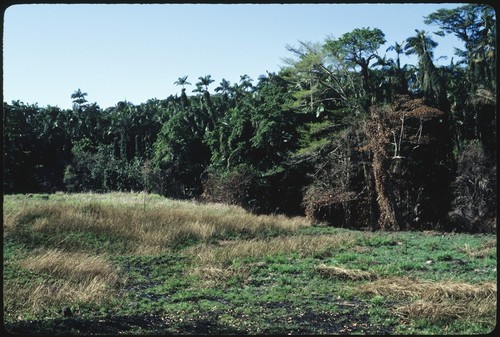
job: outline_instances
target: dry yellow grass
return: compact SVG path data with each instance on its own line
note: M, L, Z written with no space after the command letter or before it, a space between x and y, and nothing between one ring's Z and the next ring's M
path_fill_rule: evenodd
M362 292L369 292L380 295L389 295L398 298L410 298L415 297L424 298L430 300L437 300L445 298L452 299L468 299L496 297L497 287L495 283L489 282L474 284L470 284L461 282L445 281L435 281L419 280L403 277L388 278L380 279L374 282L364 284L362 287Z
M219 245L215 245L205 244L189 248L186 253L189 256L193 256L196 265L205 266L229 266L233 260L246 257L257 258L261 258L270 255L297 253L304 257L309 256L342 246L356 243L356 239L353 235L343 234L341 235L319 235L315 236L309 235L300 235L262 239L245 240L224 242Z
M497 302L497 284L492 282L485 282L476 284L448 281L426 281L400 277L381 279L358 286L357 291L396 298L408 302L394 308L395 313L403 317L420 318L435 320L445 320L454 318L467 320L471 319L489 321L495 318Z
M116 294L118 284L124 281L119 275L119 271L102 256L93 256L81 253L70 253L57 250L42 251L22 260L16 262L20 267L28 269L36 275L43 273L51 274L51 277L45 277L41 280L36 278L28 280L25 284L17 284L7 280L4 284L4 311L9 314L21 311L25 311L34 314L52 314L45 311L47 307L54 307L73 306L82 303L94 303L98 305L105 302Z
M350 269L339 267L329 266L322 264L317 266L316 266L315 270L320 274L326 277L337 279L341 279L345 280L345 279L354 281L365 280L373 280L377 278L377 275L368 271L365 271L357 269Z
M58 250L50 250L18 262L21 266L32 271L39 272L45 272L63 278L82 282L99 281L106 284L112 285L120 280L119 271L102 256L94 256L82 253L75 253L65 252Z
M108 284L97 278L82 282L76 282L64 279L51 281L47 280L41 284L39 283L17 284L9 282L4 282L4 289L3 293L4 309L4 314L12 314L18 312L28 312L35 315L42 314L48 315L57 313L51 313L47 312L47 308L54 306L60 308L64 306L74 306L83 303L92 303L99 305L106 302L115 294ZM23 317L15 317L19 320Z
M398 306L393 310L398 316L408 318L422 318L434 321L456 319L462 319L466 321L471 321L473 320L477 322L490 323L494 320L496 312L496 300L489 299L488 300L456 301L458 302L447 301L439 302L424 300L417 300L408 304Z
M170 201L156 204L145 210L141 204L132 204L125 206L91 202L76 204L56 201L52 202L36 202L30 203L20 209L4 213L4 230L6 235L17 230L32 230L45 233L88 232L107 235L121 238L130 242L131 254L159 254L172 247L172 245L190 239L208 240L215 235L223 236L228 233L240 233L251 236L260 234L266 231L278 231L289 232L312 224L302 217L290 218L282 216L255 215L247 212L240 207L217 204L204 205L191 202Z

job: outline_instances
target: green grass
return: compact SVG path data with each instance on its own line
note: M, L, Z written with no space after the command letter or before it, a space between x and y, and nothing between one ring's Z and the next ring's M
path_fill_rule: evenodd
M4 315L7 329L16 332L59 334L75 333L140 334L339 334L343 333L356 334L481 334L490 332L496 326L496 235L449 234L434 232L362 232L310 224L305 218L258 217L233 206L208 205L170 200L148 194L144 209L144 194L119 193L101 194L57 194L43 198L38 195L28 198L22 195L4 196L4 256ZM72 317L63 317L61 309L71 307ZM93 284L77 270L96 277ZM27 292L39 294L26 302ZM425 293L418 292L420 288L430 289Z

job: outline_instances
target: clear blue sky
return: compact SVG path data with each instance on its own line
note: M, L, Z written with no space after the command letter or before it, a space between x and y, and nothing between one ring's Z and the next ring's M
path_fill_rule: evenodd
M293 56L286 50L285 45L298 45L298 41L323 42L327 36L337 37L356 28L379 28L385 33L387 42L381 50L383 54L388 46L414 35L416 29L436 31L437 27L423 24L423 17L440 8L455 8L462 4L207 4L179 4L63 5L13 5L4 12L3 60L4 72L4 101L20 100L26 103L71 108L70 95L79 88L88 94L87 99L103 108L113 106L122 99L139 105L151 98L164 99L170 95L180 93L180 88L172 85L179 77L187 75L193 85L186 88L190 93L199 77L210 74L215 81L211 87L216 87L223 78L233 83L239 81L240 75L247 74L256 82L259 75L278 71L285 64L282 59ZM435 51L435 57L449 56L443 63L448 64L453 54L453 47L464 48L454 36L442 37L431 35L439 44ZM403 61L411 63L416 61L404 56ZM390 51L387 56L394 57Z

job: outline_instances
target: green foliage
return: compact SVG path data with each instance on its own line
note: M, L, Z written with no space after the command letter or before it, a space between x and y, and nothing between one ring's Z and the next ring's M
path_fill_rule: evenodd
M458 148L467 141L474 139L480 139L486 151L490 154L496 153L496 145L488 140L496 138L496 130L490 126L496 125L496 115L493 111L496 103L496 56L496 30L495 25L496 19L494 10L491 6L484 4L469 4L453 9L439 9L425 18L425 23L439 26L441 34L453 34L465 44L465 50L455 50L459 60L456 64L451 63L449 67L456 77L446 82L453 92L452 99L455 107L454 111L456 122L456 140Z
M369 67L372 60L377 58L377 49L386 42L385 35L380 29L376 28L372 29L368 28L356 28L351 32L343 34L339 39L327 39L325 45L326 50L335 58L337 58L353 68L358 67L360 68L360 73L363 80L363 88L366 94L367 93L371 92L369 73Z
M426 226L452 229L460 215L444 220L442 215L454 210L438 196L459 178L449 157L451 146L458 155L472 141L480 141L485 160L477 162L475 170L480 171L487 165L490 172L496 172L496 101L496 16L490 5L469 4L453 9L440 9L424 18L424 23L438 26L437 35L453 34L464 42L465 50L458 50L448 66L435 66L433 50L437 45L430 33L422 30L385 50L395 52L393 59L377 53L386 42L384 33L378 28L357 28L338 37L328 37L322 42L298 42L298 46L285 46L291 54L279 72L261 75L255 83L248 75L242 75L237 83L222 80L212 93L209 89L215 81L211 75L199 76L192 94L187 94L188 76L183 76L173 83L182 87L180 94L162 99L152 99L138 105L123 100L105 110L88 100L90 95L78 88L69 96L75 106L69 110L25 104L19 101L4 104L4 189L6 193L32 192L142 190L176 198L210 198L243 204L254 211L293 214L307 214L315 219L339 226L378 228L380 191L375 189L373 148L369 149L366 131L375 123L369 117L370 107L389 106L397 102L401 94L421 99L444 112L443 123L429 129L427 124L413 125L411 131L406 125L392 124L385 146L411 154L411 171L393 161L386 169L406 172L397 183L402 191L389 198L409 215L414 206L409 200L425 199L426 208L443 210L430 216ZM439 146L426 147L424 143L406 141L412 132L418 139L423 132L436 137ZM418 55L418 65L402 65L400 56L405 53ZM434 193L422 197L417 180L424 180ZM482 219L491 224L497 213L487 211ZM464 185L455 189L457 204L465 190ZM459 228L482 227L465 223L461 217Z
M159 168L162 172L167 173L166 186L162 192L175 197L192 197L201 193L201 174L205 169L210 157L209 149L203 140L205 130L203 116L199 116L200 110L190 106L181 106L179 100L174 100L170 112L170 118L163 126L158 134L154 147L154 156L152 162L153 166Z
M376 28L372 29L368 28L356 28L351 32L343 34L340 38L327 40L326 47L333 55L338 55L338 57L354 64L361 66L363 62L368 62L372 59L374 59L378 48L386 42L384 33L380 29Z

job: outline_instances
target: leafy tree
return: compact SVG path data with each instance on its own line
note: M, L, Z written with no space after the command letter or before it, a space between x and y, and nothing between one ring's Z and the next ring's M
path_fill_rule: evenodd
M208 147L203 143L204 133L204 128L201 128L198 120L194 118L193 108L183 108L178 99L173 101L169 112L170 116L169 120L165 123L158 134L157 139L154 145L154 155L152 164L166 175L166 180L162 188L162 193L169 196L181 198L187 198L196 196L201 194L201 177L210 158L210 152Z
M464 56L468 66L469 73L468 79L472 89L484 85L489 88L495 86L496 78L495 74L496 62L496 37L495 14L493 7L485 4L470 4L452 9L440 9L425 17L424 23L438 25L440 29L436 34L443 36L446 34L453 34L464 42L466 50L464 51L458 49L457 54Z
M308 111L313 113L320 112L324 105L326 97L320 94L325 84L326 72L326 56L322 49L321 45L317 43L299 42L299 47L287 46L288 51L292 52L299 60L289 58L284 61L292 66L281 73L285 79L293 84L297 90L294 91L295 105L299 109ZM329 99L333 99L331 94Z
M496 144L490 140L496 139L496 114L495 110L496 100L496 28L495 11L491 6L483 4L470 4L451 9L439 9L425 18L425 23L438 25L440 30L436 33L440 35L453 34L464 42L465 50L456 49L456 55L462 58L461 62L467 65L465 69L465 75L460 83L463 89L454 90L458 95L454 95L457 110L462 112L461 126L459 132L462 136L462 140L480 139L488 155L496 155ZM464 102L463 97L467 98Z
M33 127L35 122L35 117L40 108L36 105L27 105L19 101L13 101L10 105L4 102L4 131L3 135L4 149L4 189L5 193L18 193L37 192L38 188L34 173L35 165L37 139L35 131Z
M253 115L251 119L254 131L254 135L250 139L255 167L260 171L266 172L268 170L281 170L281 165L286 159L292 151L296 150L298 142L297 122L299 121L294 110L291 109L292 97L288 88L288 85L284 79L278 75L270 74L267 78L262 78L256 88Z
M382 45L386 42L385 35L380 29L376 28L372 29L368 28L357 28L351 32L343 34L339 39L326 39L325 47L330 53L346 63L359 68L362 79L363 88L366 93L370 93L372 90L370 83L369 69L371 60L376 60L378 56L377 51L381 45Z
M129 160L133 158L133 147L131 141L131 131L133 127L133 117L136 112L136 108L132 103L125 101L120 101L113 107L107 109L106 113L109 117L110 121L108 133L112 138L114 150L117 156L122 159Z
M144 160L151 159L153 155L153 146L157 135L163 125L168 119L165 113L166 107L163 106L162 101L155 99L151 99L144 103L136 106L135 113L132 117L132 131L134 142L134 157L138 157Z

